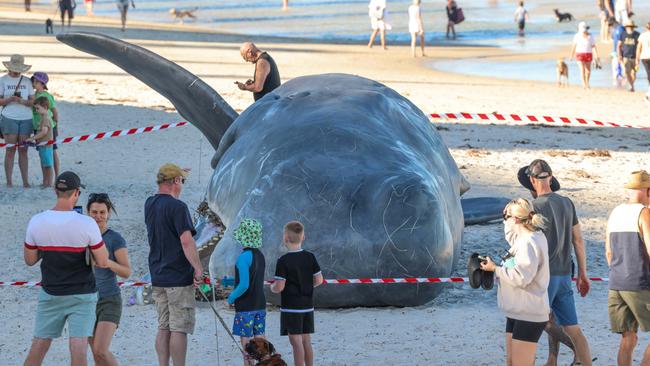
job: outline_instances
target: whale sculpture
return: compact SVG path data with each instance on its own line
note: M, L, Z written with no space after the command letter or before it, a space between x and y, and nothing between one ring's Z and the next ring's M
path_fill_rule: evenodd
M305 248L316 254L325 278L409 277L445 277L450 275L458 258L464 224L460 197L469 187L437 131L416 106L393 90L375 81L352 75L332 74L299 77L289 81L252 105L239 116L211 87L185 69L143 48L103 35L88 33L67 33L56 36L64 43L112 62L168 98L182 116L202 131L216 150L212 163L214 171L206 196L210 209L219 216L227 229L211 256L209 266L212 277L232 276L235 261L242 248L232 239L232 231L243 218L257 218L264 227L263 248L267 263L266 278L272 278L276 259L285 252L281 244L283 224L291 220L301 220L306 226ZM441 286L432 284L387 284L383 285L329 285L320 287L315 294L316 307L377 306L414 306L430 302L441 290ZM270 301L278 303L277 296L269 296Z

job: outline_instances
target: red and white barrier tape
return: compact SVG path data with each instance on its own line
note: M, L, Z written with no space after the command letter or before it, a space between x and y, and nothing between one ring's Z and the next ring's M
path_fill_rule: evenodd
M488 113L469 113L461 112L459 113L433 113L429 116L434 120L466 120L479 121L502 122L537 123L543 123L561 125L567 125L571 124L584 126L589 125L604 127L617 127L632 128L646 130L650 130L650 127L639 126L579 118L559 117L526 115L512 114ZM136 128L97 133L64 138L38 143L37 146L44 146L56 144L64 144L74 142L78 142L107 139L115 137L127 136L152 132L174 128L188 125L188 122L181 122L165 124ZM19 146L21 144L16 144L0 143L0 148L7 148Z
M615 127L632 128L646 130L650 130L650 127L645 127L626 124L578 118L542 116L511 114L487 113L469 113L462 112L458 113L433 113L429 116L435 120L468 120L479 121L502 122L535 123L542 123L560 125L579 125L586 126L590 125L604 127Z
M470 279L463 277L448 277L444 278L372 278L350 279L325 279L323 284L388 284L419 283L468 283ZM19 281L14 281L12 282L0 282L0 286L31 287L41 286L41 282ZM138 287L150 285L150 282L144 282L127 281L123 282L118 282L118 285L122 287ZM608 278L592 277L589 281L598 282L608 282ZM266 286L271 284L275 281L265 281Z
M39 143L37 146L43 146L57 144L64 144L74 142L81 142L86 141L107 139L115 137L127 136L152 132L184 126L188 124L188 122L176 122L178 123L173 123L151 126L119 130L84 135L64 138ZM18 146L18 144L12 144L0 143L0 148L5 148Z

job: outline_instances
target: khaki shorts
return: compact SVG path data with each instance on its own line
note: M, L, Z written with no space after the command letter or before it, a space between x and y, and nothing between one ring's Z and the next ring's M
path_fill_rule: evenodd
M650 290L634 291L623 291L609 290L608 299L608 310L612 332L617 333L632 331L636 332L639 325L642 331L646 332L650 330Z
M635 70L636 63L635 59L625 58L623 60L623 67L625 74L627 77L631 77L636 75L636 68Z
M153 287L153 298L155 302L158 314L159 329L169 330L175 332L187 333L192 334L195 326L195 294L194 285L183 287Z

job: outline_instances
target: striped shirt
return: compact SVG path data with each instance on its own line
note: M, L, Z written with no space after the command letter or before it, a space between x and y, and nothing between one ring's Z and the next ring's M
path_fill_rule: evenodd
M91 266L86 264L86 250L101 248L104 244L99 228L93 219L73 211L60 211L48 210L33 216L28 225L24 246L29 249L38 249L42 255L41 272L43 290L50 295L59 296L92 293L96 292L95 281Z
M611 259L609 279L609 286L610 290L629 291L650 290L650 260L639 229L639 218L644 205L637 203L635 204L622 204L616 207L610 215L608 222L609 239L611 254Z

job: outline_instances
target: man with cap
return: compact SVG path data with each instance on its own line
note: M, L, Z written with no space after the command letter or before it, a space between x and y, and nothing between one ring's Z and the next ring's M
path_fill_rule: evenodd
M194 286L199 284L203 277L203 270L193 237L196 233L187 205L179 199L188 171L169 163L160 167L157 176L158 192L145 201L145 220L150 248L148 260L153 290L153 295L158 315L158 329L155 346L160 365L168 365L170 357L174 366L185 365L187 346L187 334L193 333L195 322L195 293Z
M29 78L22 75L31 68L31 65L25 65L23 55L16 54L11 56L10 61L2 61L8 73L0 78L0 132L4 137L5 143L12 144L18 144L18 146L8 147L5 150L4 166L7 186L13 186L12 177L16 150L18 150L19 166L24 188L29 186L27 146L21 145L32 133L32 107L34 100L34 91Z
M279 72L276 64L274 60L268 53L261 50L252 42L245 42L240 49L240 54L245 61L255 64L254 78L248 80L244 83L237 81L235 83L240 90L248 91L253 93L254 99L256 101L280 86L281 82Z
M628 19L624 24L625 30L617 44L617 52L618 58L624 70L627 81L629 85L629 92L635 92L634 85L636 79L637 65L636 59L637 53L637 47L640 35L640 33L635 30L636 26L632 20Z
M624 187L627 189L629 198L627 203L619 204L610 214L607 226L606 239L606 258L610 268L609 282L608 309L612 332L621 334L621 338L618 355L618 366L631 366L633 352L638 340L637 333L639 325L644 332L650 331L650 210L647 206L650 205L650 174L643 170L634 172L630 176L628 182ZM650 365L650 345L646 347L641 365Z
M518 175L520 183L532 193L535 198L532 203L536 213L541 213L548 221L547 227L543 230L548 242L549 262L550 266L549 303L555 320L572 340L577 358L584 365L591 366L591 355L588 343L578 324L576 309L571 287L573 262L571 255L571 248L573 247L578 265L577 289L581 296L586 296L589 291L590 283L587 275L585 246L583 240L574 204L570 199L553 192L561 187L552 174L552 170L548 163L541 159L536 159L529 166L521 168Z
M29 222L24 245L24 261L30 267L41 261L41 287L39 291L33 342L25 362L26 366L41 365L53 339L60 337L66 322L69 336L69 348L71 356L71 365L86 365L88 337L92 337L96 318L96 309L97 297L95 279L91 265L91 257L98 266L107 266L108 254L99 229L94 220L73 210L78 200L81 188L85 188L76 174L68 171L63 173L57 177L54 188L57 198L54 208L34 215Z

